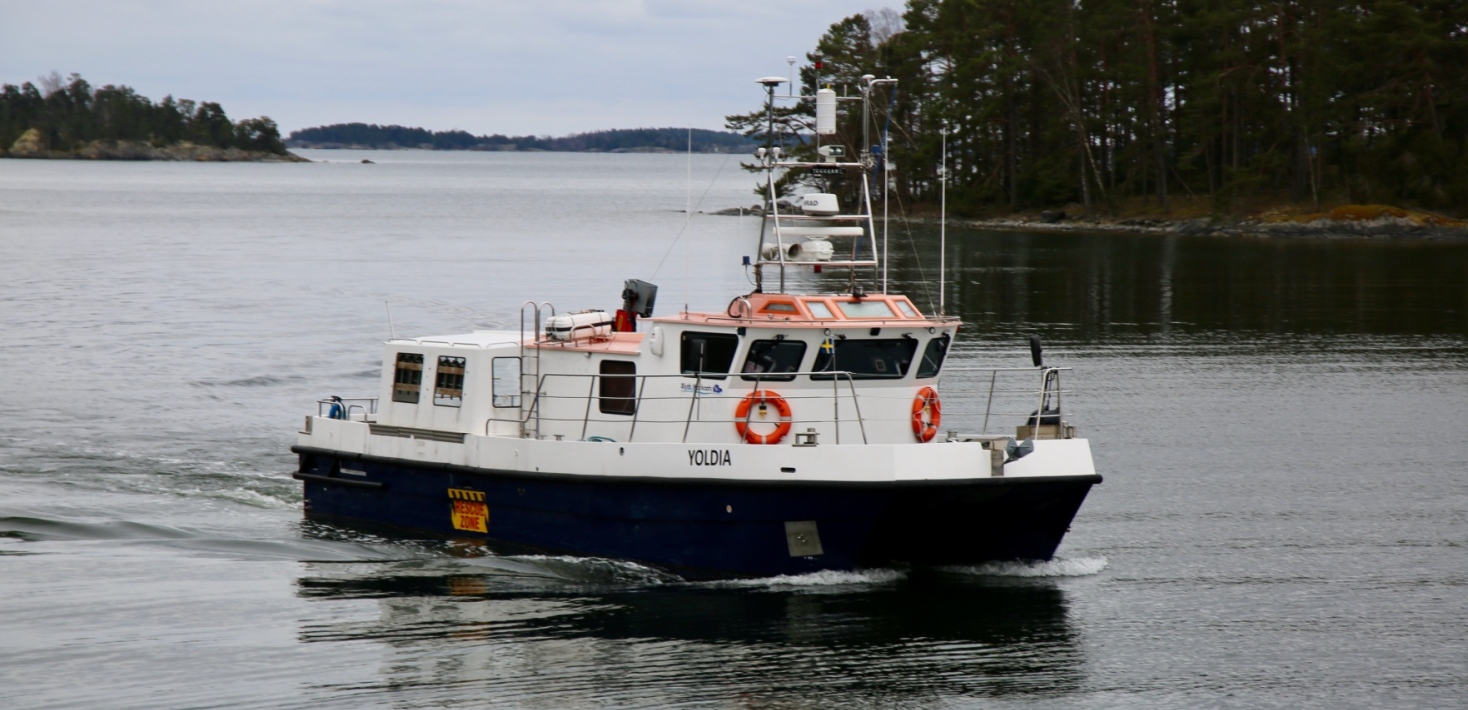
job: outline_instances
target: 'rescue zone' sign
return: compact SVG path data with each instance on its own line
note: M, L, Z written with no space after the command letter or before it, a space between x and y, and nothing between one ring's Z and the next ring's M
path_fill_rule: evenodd
M484 492L471 490L450 488L448 492L451 504L451 522L453 527L458 530L487 533L487 526L488 514Z

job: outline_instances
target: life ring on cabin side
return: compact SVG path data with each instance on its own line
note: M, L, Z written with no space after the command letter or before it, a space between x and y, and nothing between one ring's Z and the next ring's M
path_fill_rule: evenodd
M926 386L917 393L912 405L911 422L915 437L921 442L925 443L931 441L935 436L941 423L941 402L935 389L930 386ZM931 419L925 422L924 415L925 411L930 414Z
M747 395L738 405L735 412L735 429L748 444L775 444L782 440L792 428L791 409L787 401L776 392L764 390L756 390ZM756 404L764 417L766 407L774 406L780 418L775 424L775 430L767 434L761 434L751 430L749 417Z

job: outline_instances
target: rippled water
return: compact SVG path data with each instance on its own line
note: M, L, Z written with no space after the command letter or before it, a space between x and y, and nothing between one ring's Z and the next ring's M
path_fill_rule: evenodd
M948 310L966 320L954 363L1025 366L1024 336L1042 332L1050 361L1076 367L1070 405L1106 479L1083 507L1055 562L913 572L899 570L694 584L637 565L601 560L497 556L484 548L376 536L303 522L289 447L301 418L323 394L368 394L376 384L378 345L392 326L402 335L517 326L521 300L553 300L562 310L614 306L625 277L660 283L660 311L717 306L748 286L738 265L754 221L681 213L688 201L708 210L752 202L752 179L724 157L591 155L314 152L312 165L206 165L0 161L0 707L619 707L679 705L701 707L1451 707L1468 693L1468 245L950 232ZM936 293L933 230L893 221L893 281L920 302ZM956 374L944 382L946 420L967 431L982 417L982 404L959 393L977 385Z

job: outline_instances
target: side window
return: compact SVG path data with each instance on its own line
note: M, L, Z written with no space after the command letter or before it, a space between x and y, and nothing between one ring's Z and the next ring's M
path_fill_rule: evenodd
M636 398L636 366L634 362L626 361L605 360L600 363L599 392L599 408L602 413L625 415L635 414Z
M497 357L492 360L492 391L493 407L519 407L521 395L521 374L520 370L521 362L519 357Z
M807 345L804 341L798 340L772 339L751 341L746 359L741 369L742 379L753 381L790 381L795 379L794 375L777 374L799 372Z
M729 371L739 344L739 336L731 334L686 332L681 335L681 351L680 362L682 374L688 376L698 375L707 379L724 379Z
M419 402L423 365L423 355L419 353L398 353L397 357L392 398L393 402L414 403Z
M457 407L461 406L465 372L466 358L460 357L439 356L435 373L435 382L434 405Z
M930 340L924 352L916 377L920 379L936 377L941 369L950 343L950 336L946 334Z
M823 342L813 366L812 371L850 371L852 379L897 379L904 376L911 364L918 341L912 338L884 339L838 339ZM833 379L835 375L812 374L812 379Z

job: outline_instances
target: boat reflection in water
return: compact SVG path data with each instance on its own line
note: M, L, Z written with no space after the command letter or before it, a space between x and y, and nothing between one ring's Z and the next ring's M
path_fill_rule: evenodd
M825 573L782 579L687 584L628 563L570 558L440 557L370 563L309 563L296 585L301 598L324 601L375 600L377 614L302 628L303 643L376 641L388 649L374 684L427 702L477 688L486 700L509 702L670 704L738 699L835 704L1068 693L1079 688L1085 670L1077 636L1069 621L1065 594L1055 579L993 576L964 571Z

